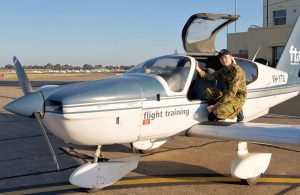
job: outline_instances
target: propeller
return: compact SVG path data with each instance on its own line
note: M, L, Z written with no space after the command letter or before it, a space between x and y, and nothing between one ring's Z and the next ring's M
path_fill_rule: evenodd
M15 55L13 58L13 62L16 69L16 73L19 81L20 86L22 89L25 96L30 94L33 90L28 78L21 64ZM59 170L59 165L57 159L50 141L46 133L46 131L42 123L42 121L41 112L34 112L34 115L38 122L48 146L49 149L52 155L54 163L56 164L57 170Z

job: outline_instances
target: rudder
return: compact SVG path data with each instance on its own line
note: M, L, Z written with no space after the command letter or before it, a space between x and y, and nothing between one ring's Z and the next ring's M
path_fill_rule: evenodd
M289 74L294 75L300 77L300 16L299 16L295 25L290 35L286 45L277 65L277 69L287 72Z

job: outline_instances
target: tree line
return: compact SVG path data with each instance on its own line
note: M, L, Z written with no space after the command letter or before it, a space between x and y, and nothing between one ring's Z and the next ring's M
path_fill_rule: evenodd
M54 65L50 63L49 63L45 65L23 65L24 69L39 69L58 70L92 70L97 69L116 70L124 70L124 71L128 70L134 66L135 65L128 66L124 65L118 66L114 66L110 65L110 66L97 65L85 64L82 66L74 66L66 64L62 65L60 64L56 64ZM14 65L8 64L3 67L0 68L3 69L15 69Z

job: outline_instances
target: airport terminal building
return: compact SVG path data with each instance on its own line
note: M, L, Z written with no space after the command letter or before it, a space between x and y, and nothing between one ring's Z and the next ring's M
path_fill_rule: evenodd
M297 19L300 14L300 0L263 0L263 27L252 26L248 28L248 32L229 33L227 37L227 47L234 55L247 58L252 59L256 52L260 47L260 50L256 58L261 62L268 61L268 65L275 67L279 59L290 34L295 24Z

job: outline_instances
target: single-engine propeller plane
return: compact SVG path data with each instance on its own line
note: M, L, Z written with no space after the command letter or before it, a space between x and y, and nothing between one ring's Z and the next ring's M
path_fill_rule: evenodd
M263 115L267 114L270 108L300 94L300 18L296 23L283 52L276 69L261 64L250 60L239 58L234 58L235 62L245 71L247 83L247 99L243 108L244 120L241 124L234 121L207 122L207 103L202 92L208 87L221 85L218 83L210 83L200 78L195 69L197 63L204 69L218 70L221 65L215 52L215 37L220 30L230 23L238 19L237 15L199 13L191 16L185 25L182 32L182 42L187 55L168 55L154 58L145 61L135 66L120 77L69 84L61 86L44 86L34 91L20 63L15 56L13 60L21 87L25 95L5 105L5 109L14 113L29 117L35 116L44 132L45 127L55 135L66 142L81 145L96 146L94 161L80 166L73 172L69 179L72 184L89 189L99 189L112 184L137 167L138 163L138 157L112 159L102 162L98 161L102 145L130 143L137 150L149 150L157 148L166 142L168 137L178 135L197 136L239 141L237 155L232 163L231 172L233 176L245 180L249 183L255 183L258 177L265 172L270 162L271 154L267 153L248 153L247 142L251 141L275 144L300 144L300 126L253 123L247 122ZM44 133L56 162L56 158L46 134Z

